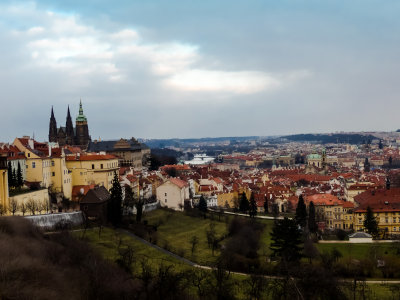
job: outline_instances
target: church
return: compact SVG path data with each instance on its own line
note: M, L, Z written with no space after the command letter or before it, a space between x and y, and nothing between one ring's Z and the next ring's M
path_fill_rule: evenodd
M61 146L67 145L76 146L86 149L88 145L91 140L89 133L87 118L83 113L82 102L80 102L79 114L76 119L76 125L74 129L71 117L69 107L67 113L66 123L65 127L61 127L57 128L57 123L54 114L53 107L51 113L49 131L49 142L57 143Z

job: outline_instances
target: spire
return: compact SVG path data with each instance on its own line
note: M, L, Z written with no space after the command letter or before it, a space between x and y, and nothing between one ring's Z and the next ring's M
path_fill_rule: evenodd
M70 138L73 138L74 136L74 132L72 120L70 113L69 104L68 107L67 113L66 126L66 136Z
M83 111L82 102L80 98L79 114L77 118L76 119L77 122L87 122L87 118L86 117L83 113Z
M56 120L54 114L53 106L52 105L51 114L51 115L49 127L49 142L56 142L57 140L57 125Z

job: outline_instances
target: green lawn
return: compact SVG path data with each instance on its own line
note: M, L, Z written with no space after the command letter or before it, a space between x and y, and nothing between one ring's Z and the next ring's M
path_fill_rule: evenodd
M99 236L99 229L88 229L83 237L83 231L76 231L72 234L77 238L83 238L90 243L94 249L98 251L104 258L114 262L119 257L118 246L119 244L121 248L126 249L129 245L134 250L135 256L135 268L139 268L142 261L148 262L152 267L156 267L162 264L169 265L173 265L178 269L187 267L188 266L174 258L136 240L124 233L118 232L110 228L106 227L101 230L101 235Z
M372 254L375 256L379 256L387 254L395 254L395 249L393 243L361 244L339 243L330 243L322 244L320 243L315 245L320 253L328 252L335 248L343 254L343 259L351 258L358 259L362 259L367 257Z
M143 216L143 220L147 220L149 225L159 224L161 219L161 223L158 227L157 234L157 245L165 248L169 248L172 252L179 254L188 259L198 263L208 265L213 263L220 254L218 250L215 251L214 256L212 254L212 250L208 247L206 231L210 229L210 223L215 224L215 229L217 236L224 236L227 232L227 227L224 216L219 222L218 216L215 216L214 219L188 216L181 212L175 212L163 209L158 209L148 213ZM199 242L198 243L192 257L191 249L192 245L190 241L193 236L197 236Z

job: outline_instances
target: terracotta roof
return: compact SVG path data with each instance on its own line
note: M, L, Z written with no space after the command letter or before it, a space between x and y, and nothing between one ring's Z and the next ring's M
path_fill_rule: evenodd
M188 184L188 183L178 178L170 178L169 181L174 184L178 186L178 187L182 189L183 188L189 185Z
M317 206L319 205L324 206L342 206L347 208L351 208L355 205L351 202L344 201L339 199L335 196L334 195L325 193L326 194L316 194L304 197L308 205L311 201Z
M108 155L110 154L102 155L93 154L89 155L83 155L77 156L79 155L67 156L66 159L68 161L85 161L102 160L108 160L117 159L117 157L113 155Z
M173 169L171 168L178 170L191 170L190 166L186 165L165 165L161 167L161 170Z
M366 191L354 197L354 199L360 206L354 211L361 212L365 212L368 206L375 211L380 212L391 211L396 210L396 211L400 210L400 188L393 188L389 190L384 189L380 190L376 190Z

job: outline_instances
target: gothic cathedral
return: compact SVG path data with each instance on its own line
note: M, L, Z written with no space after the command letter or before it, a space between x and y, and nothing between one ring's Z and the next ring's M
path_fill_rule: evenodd
M72 120L70 113L69 106L68 107L66 123L66 126L57 128L57 124L52 107L51 114L49 130L49 142L53 142L57 143L61 146L68 145L73 145L78 146L82 148L87 148L88 144L91 139L89 133L87 119L83 113L82 102L80 102L79 114L76 120L76 125L74 129L73 125Z

